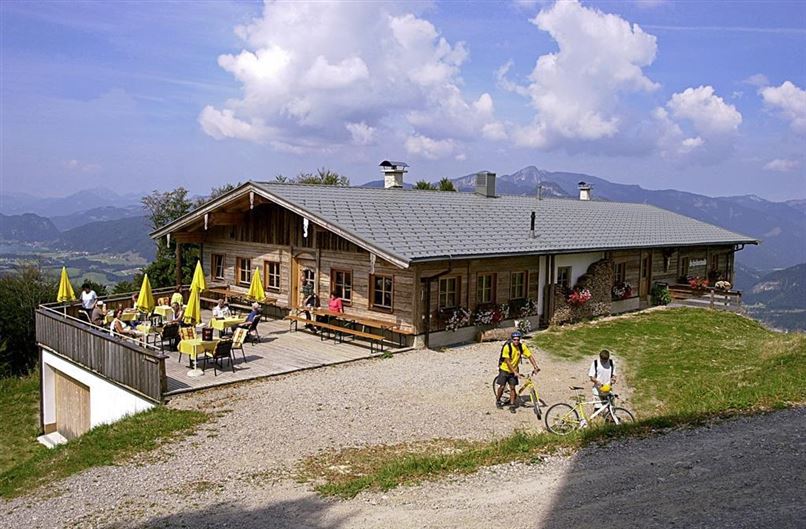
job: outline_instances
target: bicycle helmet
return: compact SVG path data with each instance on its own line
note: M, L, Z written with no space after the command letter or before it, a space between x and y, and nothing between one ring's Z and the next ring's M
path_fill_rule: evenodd
M523 336L521 332L516 330L511 333L511 338L519 338L519 340Z
M612 389L610 384L605 384L601 386L600 385L599 392L602 393L609 393L611 390Z

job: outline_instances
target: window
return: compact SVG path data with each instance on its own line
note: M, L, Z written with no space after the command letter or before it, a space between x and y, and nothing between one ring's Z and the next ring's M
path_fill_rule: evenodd
M211 275L213 279L224 279L224 256L219 254L212 254L211 265Z
M626 282L626 263L614 263L613 274L614 285L622 284Z
M444 278L440 278L439 283L439 295L438 308L440 309L457 307L459 298L458 293L458 277L446 277Z
M280 263L269 261L264 263L264 283L268 289L280 291Z
M236 272L235 270L236 277L235 277L238 284L242 284L249 285L251 280L251 259L243 258L238 257L236 261Z
M387 311L391 311L393 306L393 276L389 275L384 275L374 274L370 276L370 282L371 294L370 292L371 307L377 309Z
M476 300L477 304L486 304L495 302L495 274L479 274L477 277L477 289Z
M526 272L511 272L510 299L522 299L526 298Z
M331 277L332 279L331 290L335 290L338 296L340 296L344 303L350 303L352 299L352 272L343 270L331 270Z
M557 267L557 279L556 283L566 289L570 288L571 281L572 267L569 266L565 267Z

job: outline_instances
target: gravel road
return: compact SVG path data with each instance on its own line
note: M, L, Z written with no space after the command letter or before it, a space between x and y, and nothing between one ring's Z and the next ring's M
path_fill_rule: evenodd
M496 520L512 527L567 527L619 520L619 525L668 526L679 517L678 526L720 526L704 522L711 516L733 521L723 527L764 526L772 519L779 528L803 518L803 508L792 499L803 497L802 469L804 411L798 410L723 423L708 429L673 432L665 436L586 451L570 458L555 457L537 465L510 465L486 469L477 474L379 494L367 493L347 502L324 501L293 479L293 467L303 457L325 449L448 437L483 440L508 434L515 428L537 428L531 410L521 409L516 415L494 409L490 387L499 345L487 344L436 351L412 351L387 360L378 359L304 372L276 379L185 395L169 403L173 407L206 409L217 416L193 436L119 466L93 469L23 498L0 502L0 527L362 527L487 527ZM588 362L565 362L541 358L540 388L547 402L568 399L567 385L585 381ZM594 493L601 501L588 501Z

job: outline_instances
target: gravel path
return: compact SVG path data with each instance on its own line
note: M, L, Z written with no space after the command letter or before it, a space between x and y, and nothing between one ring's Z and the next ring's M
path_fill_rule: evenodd
M292 473L297 460L324 449L442 438L488 439L509 434L516 428L540 428L530 409L522 408L515 415L494 408L490 385L501 345L496 343L451 348L442 352L419 350L397 355L393 358L369 360L179 396L169 406L203 409L217 416L189 438L116 467L92 469L32 495L10 501L0 500L0 527L62 527L132 526L162 517L192 516L199 512L221 513L254 512L259 519L267 514L259 514L273 504L284 513L319 512L325 503L315 498L306 486L294 483ZM539 355L541 396L549 403L569 398L568 384L584 384L589 363L551 360ZM349 511L361 502L340 503ZM162 520L168 525L182 525L174 518Z

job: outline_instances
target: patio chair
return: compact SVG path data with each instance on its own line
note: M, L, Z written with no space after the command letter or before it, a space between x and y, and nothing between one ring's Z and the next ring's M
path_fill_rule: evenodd
M219 341L216 345L216 347L211 356L214 366L214 376L217 376L217 367L220 365L223 372L223 359L229 359L232 372L235 373L232 352L232 347L233 343L232 340L225 339ZM206 355L204 359L204 368L206 369L207 360L208 356Z
M92 324L91 319L89 314L85 310L81 309L82 310L78 310L78 319L86 323Z
M244 362L248 362L245 357L245 353L243 348L243 344L248 334L247 328L236 328L233 335L232 342L233 358L234 356L234 351L237 349L241 350Z
M250 326L248 328L247 332L247 336L251 338L251 342L253 345L260 342L260 337L258 331L258 325L261 319L261 315L256 315L252 321Z
M163 319L161 315L157 314L152 314L150 318L150 323L152 327L161 327L163 324Z
M170 305L169 304L169 297L161 297L157 299L157 305L164 306Z
M168 324L164 326L159 336L160 340L160 345L161 351L165 352L165 344L167 343L170 349L174 350L179 339L179 325L174 323L175 324ZM180 354L180 362L181 360L181 352Z
M194 327L179 327L179 334L180 340L192 340L197 338L196 333Z

